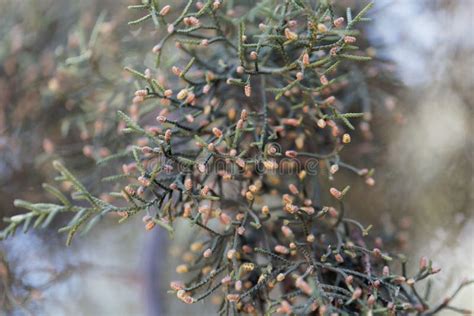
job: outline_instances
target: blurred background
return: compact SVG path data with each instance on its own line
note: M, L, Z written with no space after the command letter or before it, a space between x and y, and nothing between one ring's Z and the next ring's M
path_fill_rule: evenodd
M473 25L474 2L470 0L378 0L372 14L375 19L367 30L378 55L393 61L393 70L404 85L382 104L374 105L370 137L358 137L346 154L355 165L376 167L376 187L354 186L349 203L352 216L375 225L380 233L394 233L415 267L421 255L430 257L443 270L434 281L433 300L451 293L462 278L474 276L474 247L472 131L474 50ZM156 40L156 34L126 25L134 16L125 8L133 1L119 0L87 0L71 2L66 0L0 0L0 217L11 216L21 211L12 205L15 198L44 202L41 182L53 182L52 160L60 157L92 191L103 185L97 181L97 174L107 174L107 170L95 168L95 159L106 156L118 146L116 110L127 106L134 88L122 70L124 65L141 65ZM15 238L0 243L0 315L147 315L166 309L166 315L186 315L184 307L166 294L169 281L175 278L173 267L182 254L179 243L169 241L156 230L145 232L139 218L117 225L115 220L106 220L66 249L63 236L51 229L17 234ZM468 288L457 297L455 305L473 309L474 289ZM348 176L345 181L359 181ZM203 306L202 315L208 315Z

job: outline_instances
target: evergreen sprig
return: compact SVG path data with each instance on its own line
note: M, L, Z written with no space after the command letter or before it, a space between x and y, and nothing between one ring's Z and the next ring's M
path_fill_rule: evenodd
M352 139L344 128L355 129L350 120L361 116L368 121L368 113L353 113L352 105L364 102L368 92L359 94L349 89L368 88L365 68L358 63L377 63L370 51L359 47L361 27L372 4L365 5L353 19L351 9L346 10L346 20L336 14L341 10L329 1L314 2L299 0L250 2L209 0L204 3L191 0L184 4L163 5L155 0L128 7L143 14L128 24L144 26L151 21L162 37L154 47L158 77L149 69L142 71L127 67L127 71L135 77L138 88L127 113L119 111L117 115L134 141L129 147L100 163L108 164L118 159L124 162L121 172L105 179L116 183L124 189L110 194L110 200L123 198L115 203L95 197L59 162L53 164L60 173L59 181L72 183L72 202L58 190L45 186L62 204L30 203L17 200L16 205L28 209L27 213L6 219L8 225L0 237L11 236L21 223L27 230L32 220L46 227L58 212L67 212L74 216L60 231L68 231L68 245L78 231L86 232L107 213L116 212L123 220L141 212L147 231L159 225L172 234L175 230L175 221L189 221L196 229L190 249L195 254L175 270L186 275L188 282L172 282L171 289L181 301L192 304L217 294L219 314L342 314L433 314L450 305L432 306L417 292L416 283L440 271L423 257L416 274L395 273L395 261L405 266L404 258L380 250L380 241L369 235L370 228L345 215L345 197L349 192L349 185L342 190L332 187L320 195L322 181L330 182L341 166L363 177L368 185L374 185L373 171L357 168L341 160L339 153ZM148 113L157 113L157 125L146 126ZM171 48L175 58L163 59ZM168 47L174 39L175 49Z

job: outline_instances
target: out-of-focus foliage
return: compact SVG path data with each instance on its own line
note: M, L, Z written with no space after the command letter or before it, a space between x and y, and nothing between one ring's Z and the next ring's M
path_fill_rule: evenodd
M49 161L55 157L61 157L85 175L83 180L92 185L98 178L88 172L95 158L107 156L115 145L113 135L116 131L115 114L116 110L124 107L130 91L126 87L127 79L122 70L124 63L134 60L142 49L139 43L133 40L136 35L130 32L126 23L128 17L121 4L115 1L79 1L75 2L42 0L38 1L1 2L0 36L3 40L0 49L0 159L0 183L10 182L15 185L2 186L1 200L11 201L11 195L26 196L30 193L14 184L19 182L10 180L28 176L30 185L34 187L33 178L39 182L51 172ZM33 170L37 177L30 177ZM84 159L84 152L88 158Z

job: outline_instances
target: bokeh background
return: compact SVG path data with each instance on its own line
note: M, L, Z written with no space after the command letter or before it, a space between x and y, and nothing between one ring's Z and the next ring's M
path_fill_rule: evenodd
M368 30L379 55L393 61L393 68L404 86L383 104L375 107L371 128L371 137L358 139L346 154L355 164L376 167L376 187L355 186L350 196L351 212L365 223L371 222L383 233L395 232L415 267L420 256L428 256L443 269L434 282L433 298L441 298L452 291L463 278L474 276L473 159L473 134L474 48L473 25L474 2L470 0L378 0L372 14L375 19ZM50 162L59 156L93 190L103 185L97 181L97 173L107 173L106 169L97 170L93 159L107 155L117 146L115 110L127 105L134 88L122 70L125 65L142 65L157 34L126 25L134 16L125 8L132 2L124 0L22 0L16 1L0 0L0 217L10 216L20 211L12 205L16 197L38 202L45 199L40 183L52 182L55 175ZM64 247L64 238L52 229L17 234L15 238L0 243L0 315L153 315L164 309L167 315L186 315L186 309L165 292L169 281L175 277L173 267L183 253L179 241L170 241L156 230L145 232L138 218L120 226L113 220L103 221L88 234L76 240L71 247ZM454 305L473 309L474 289L468 288L457 297ZM14 296L16 304L7 304L6 295ZM197 314L208 315L205 305Z

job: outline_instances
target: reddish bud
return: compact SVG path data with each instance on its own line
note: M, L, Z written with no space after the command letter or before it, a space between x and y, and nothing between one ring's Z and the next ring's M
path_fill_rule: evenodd
M164 6L160 11L159 14L162 16L166 16L170 11L171 7L170 5L168 5Z
M167 120L168 119L164 116L157 116L156 119L159 123L165 123Z
M170 89L168 89L164 91L163 95L167 98L171 97L173 93L174 92Z
M344 42L347 43L354 43L356 42L356 38L352 36L345 36L344 38Z
M145 227L146 231L149 231L154 228L156 224L154 223L156 222L150 221L146 223Z
M224 225L228 225L230 224L232 220L230 216L223 212L221 214L220 212L219 218L220 222Z
M297 195L299 192L298 188L293 184L290 184L289 187L290 192L295 195Z
M310 285L305 281L304 282L303 278L299 277L296 281L295 284L297 288L298 288L306 294L309 295L313 294L312 293L312 289Z
M370 306L368 307L372 307L375 304L376 300L375 296L374 295L370 295L367 301L367 304Z
M362 289L360 288L356 288L352 295L351 299L354 300L356 300L360 298L362 294Z
M289 237L293 236L293 232L288 226L284 225L281 228L282 231L285 237L289 238Z
M171 281L170 284L171 289L175 290L176 291L182 290L184 288L184 284L182 282L178 281Z
M215 127L212 130L213 134L218 138L222 137L223 133L219 128Z
M251 92L252 90L250 84L246 84L248 85L245 85L244 90L245 96L249 97L251 96Z
M159 44L157 45L156 45L152 48L152 52L156 54L158 54L161 50L162 46Z
M275 252L282 254L287 254L289 253L289 249L286 247L282 245L276 245L274 248Z
M235 249L232 249L228 250L226 255L229 260L232 260L236 254L237 253Z
M345 283L348 285L351 285L353 282L353 277L352 275L348 275L345 279Z
M339 27L343 25L344 21L344 18L342 17L340 17L334 20L334 25L335 27Z
M304 65L308 65L310 62L310 58L308 53L304 53L302 59L302 61Z
M419 269L422 270L426 269L428 266L428 258L424 256L420 258L419 265Z
M326 76L325 75L321 75L323 76L320 76L320 81L322 85L327 85L329 82Z
M337 199L341 199L342 197L342 192L338 190L335 188L330 188L330 194Z
M209 258L212 254L212 250L209 248L207 249L203 252L203 257L205 258Z

